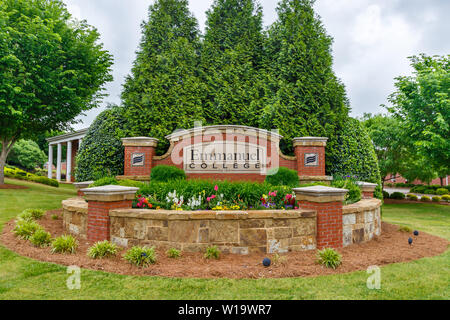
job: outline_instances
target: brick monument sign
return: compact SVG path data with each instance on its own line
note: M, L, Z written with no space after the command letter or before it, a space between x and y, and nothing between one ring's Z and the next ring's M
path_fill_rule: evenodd
M266 176L280 167L286 167L297 171L301 183L329 181L333 178L325 176L325 149L328 138L316 137L304 137L294 139L295 156L285 156L278 145L283 137L276 132L242 126L222 126L198 127L188 130L180 130L166 137L170 142L170 148L164 156L155 156L155 150L158 144L158 139L146 137L132 137L122 139L125 150L125 160L124 175L117 178L145 181L149 180L152 168L159 165L167 165L179 167L184 170L190 179L207 179L211 178L234 181L254 181L263 182Z

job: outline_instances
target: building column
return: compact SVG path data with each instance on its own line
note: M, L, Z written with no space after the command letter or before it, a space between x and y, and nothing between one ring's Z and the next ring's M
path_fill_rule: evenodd
M58 143L57 148L57 170L56 177L57 181L61 181L61 166L62 148L62 144L60 143Z
M52 172L53 162L53 146L49 144L48 157L48 178L51 179L53 178Z
M69 141L67 143L67 151L66 170L66 182L70 183L71 182L72 158L72 143L73 142Z

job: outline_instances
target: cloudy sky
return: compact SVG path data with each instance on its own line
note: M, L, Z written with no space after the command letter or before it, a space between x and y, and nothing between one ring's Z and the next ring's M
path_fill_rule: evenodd
M334 39L335 74L345 83L351 103L353 116L359 116L366 112L376 113L385 111L380 104L387 104L387 96L394 91L394 78L401 75L409 75L411 71L407 57L421 53L432 55L450 54L450 20L448 16L450 9L450 1L446 0L317 0L315 7L329 33ZM104 102L120 103L120 92L125 77L130 71L140 39L140 23L147 18L147 8L155 0L64 0L71 14L78 19L86 19L88 23L97 27L102 36L102 41L107 49L113 54L115 62L113 67L114 82L107 84L108 96ZM201 30L204 30L206 17L205 12L212 4L214 0L190 0L190 8L199 21ZM259 0L264 9L264 22L267 27L276 20L276 0ZM99 108L88 113L86 117L79 117L83 122L73 128L78 129L88 127L103 108Z

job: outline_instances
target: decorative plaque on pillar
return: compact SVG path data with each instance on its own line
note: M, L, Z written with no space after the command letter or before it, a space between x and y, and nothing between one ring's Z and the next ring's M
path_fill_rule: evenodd
M145 154L141 153L133 153L132 156L131 161L131 165L134 167L144 166L145 160Z

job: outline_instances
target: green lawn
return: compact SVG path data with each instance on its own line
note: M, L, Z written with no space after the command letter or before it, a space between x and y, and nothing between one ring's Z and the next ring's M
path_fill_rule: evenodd
M66 268L53 264L37 262L20 256L0 246L0 299L191 299L253 299L257 300L274 299L450 299L450 250L441 256L419 260L414 262L390 265L382 268L382 290L368 290L366 284L368 275L364 272L355 272L350 274L312 278L241 280L218 280L170 279L155 277L139 277L123 276L94 271L83 270L81 276L81 290L68 290L66 286L67 277ZM71 186L63 185L59 189L18 181L8 180L6 182L30 186L29 190L0 190L0 230L4 223L20 213L24 208L37 207L48 209L59 208L61 200L74 196L75 192ZM405 225L450 239L450 207L424 204L406 205L386 205L383 209L383 218L388 222Z

